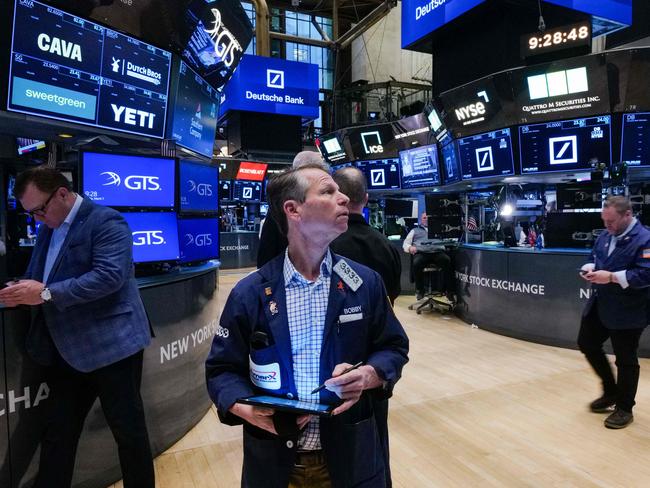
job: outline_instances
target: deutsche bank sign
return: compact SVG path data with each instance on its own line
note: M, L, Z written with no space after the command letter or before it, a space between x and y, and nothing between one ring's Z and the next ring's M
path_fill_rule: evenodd
M402 20L401 24L402 38L402 48L405 48L458 17L469 10L484 2L486 0L402 0Z
M276 114L300 116L306 119L316 119L319 114L319 102L318 98L319 80L319 74L318 65L250 55L244 55L237 70L225 88L225 100L221 106L221 116L229 110L237 110L272 113Z

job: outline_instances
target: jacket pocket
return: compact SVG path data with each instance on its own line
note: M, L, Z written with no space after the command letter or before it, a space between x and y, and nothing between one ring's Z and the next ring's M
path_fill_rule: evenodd
M278 393L282 386L283 379L276 346L272 345L262 349L251 349L249 359L249 372L250 380L256 387Z

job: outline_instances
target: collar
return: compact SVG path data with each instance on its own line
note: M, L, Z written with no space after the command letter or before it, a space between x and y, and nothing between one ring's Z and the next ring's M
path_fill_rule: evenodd
M286 286L293 282L311 283L298 272L291 261L288 254L288 247L285 251L283 270L284 281ZM316 281L317 281L323 277L327 277L331 276L332 268L332 256L329 247L320 265L320 275Z
M73 206L65 219L63 223L66 224L70 225L74 220L78 213L80 207L83 201L83 198L78 194L76 194L75 202Z
M629 233L637 223L637 220L634 216L631 222L624 232L618 235L612 236L614 237L618 240L619 240Z

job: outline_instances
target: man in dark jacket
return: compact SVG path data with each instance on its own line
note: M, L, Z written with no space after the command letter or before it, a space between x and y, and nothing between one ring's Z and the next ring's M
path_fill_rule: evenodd
M608 412L614 405L616 410L604 420L605 427L615 429L624 428L633 421L632 409L634 405L639 376L639 365L637 353L640 338L647 324L650 311L649 297L650 283L650 232L633 216L629 199L619 196L607 198L602 211L602 218L606 231L601 234L594 245L589 262L582 267L581 276L592 284L592 293L584 310L578 340L578 346L602 381L603 395L590 404L590 410L597 413ZM616 380L601 346L609 337L616 357L618 373Z
M401 292L400 282L401 270L400 253L384 235L369 226L362 214L363 209L368 201L367 186L366 179L362 171L354 167L346 167L340 169L333 174L334 181L338 184L340 191L350 199L348 205L349 215L348 230L335 239L330 245L331 251L365 265L379 273L383 280L389 298L392 305Z
M384 488L390 486L388 461L380 433L387 428L376 414L375 405L390 396L408 358L408 339L387 300L381 277L367 267L329 252L329 243L348 228L347 197L341 193L329 174L318 166L305 166L282 173L270 182L268 192L271 212L288 238L288 249L255 272L248 275L234 287L225 305L206 365L208 391L217 408L221 421L229 425L244 424L242 486L246 488L284 488L288 486L345 488L360 487ZM336 405L332 416L285 415L270 409L239 403L239 399L256 393L306 402ZM361 366L349 371L352 364Z

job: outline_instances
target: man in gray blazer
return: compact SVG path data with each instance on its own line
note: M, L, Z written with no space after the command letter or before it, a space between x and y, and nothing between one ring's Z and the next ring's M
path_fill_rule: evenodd
M115 210L97 205L73 192L67 179L53 168L39 167L22 172L16 179L15 192L24 209L42 224L25 278L0 290L0 301L7 306L30 305L34 307L32 323L27 338L27 351L36 362L48 367L52 415L41 443L40 465L35 488L65 488L71 485L77 445L85 419L97 396L117 443L125 488L154 488L153 463L140 393L143 350L151 341L150 328L134 276L131 232L125 220Z

